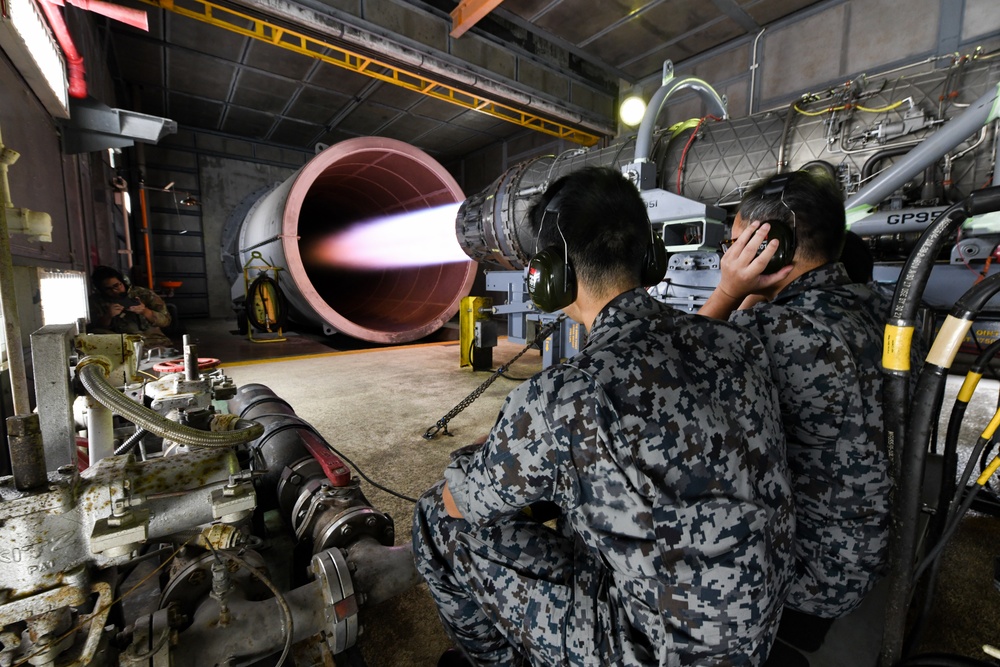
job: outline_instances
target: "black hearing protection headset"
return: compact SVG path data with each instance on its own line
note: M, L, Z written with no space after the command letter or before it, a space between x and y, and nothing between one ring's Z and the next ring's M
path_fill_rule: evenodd
M528 266L527 291L532 301L539 310L549 313L566 307L575 301L577 292L576 274L568 261L568 252L566 240L559 223L559 209L562 197L558 194L553 197L545 208L536 238L540 237L548 216L554 216L557 229L563 241L563 246L551 245L534 255L530 260ZM666 249L662 239L656 236L650 226L651 243L645 254L640 274L640 278L643 286L653 286L663 280L667 267Z
M563 246L551 245L534 255L528 263L527 291L532 301L539 310L548 313L559 310L571 304L576 298L576 278L574 270L568 261L568 252L566 240L559 223L559 206L563 197L557 194L548 203L543 213L536 239L540 237L548 218L554 217L554 223L563 241Z
M777 175L763 187L761 193L764 197L778 195L781 202L791 214L792 218L791 225L782 220L776 219L766 220L761 222L771 225L767 237L756 251L758 256L772 239L777 239L779 243L778 249L768 263L762 274L772 274L792 263L796 248L795 221L795 213L784 201L784 191L793 176L794 172Z

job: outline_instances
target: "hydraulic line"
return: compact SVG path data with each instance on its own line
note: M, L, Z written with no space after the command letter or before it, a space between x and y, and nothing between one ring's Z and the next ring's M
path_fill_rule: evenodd
M985 369L1000 349L1000 340L997 340L984 349L971 366L954 402L947 427L945 444L942 456L943 460L940 499L931 530L932 541L936 541L943 529L942 522L948 511L948 504L955 490L955 478L957 470L957 444L964 415L978 385L984 374Z
M111 367L111 362L101 356L86 356L77 364L77 372L86 390L92 397L114 413L121 415L147 431L161 437L192 447L221 448L230 447L249 442L261 436L265 430L262 425L244 419L234 419L229 424L235 430L219 431L204 431L173 422L128 398L106 380Z
M958 317L949 316L928 355L915 394L913 408L909 412L910 349L921 297L936 258L944 244L969 216L986 213L1000 208L1000 187L992 187L973 193L962 202L946 209L923 233L917 247L908 259L898 279L884 336L883 369L885 376L883 394L884 437L892 468L891 476L897 483L892 501L892 514L890 522L890 545L891 553L885 628L881 656L883 664L896 664L902 651L916 548L921 489L929 429L923 429L924 439L909 436L905 427L910 413L930 417L937 396L937 408L943 395L943 381L961 342L972 323L968 307L963 305ZM978 311L992 293L980 303L979 298L998 283L988 278L968 292L960 302L974 306L971 311Z

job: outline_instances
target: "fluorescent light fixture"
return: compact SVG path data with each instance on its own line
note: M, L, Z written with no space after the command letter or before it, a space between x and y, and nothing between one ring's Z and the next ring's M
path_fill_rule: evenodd
M619 117L622 123L629 127L634 127L639 125L642 119L646 109L646 103L642 98L636 95L631 95L622 102L619 111Z
M50 114L57 118L69 118L68 85L65 64L60 48L50 32L44 18L31 0L0 0L0 45Z
M44 325L74 323L80 318L87 318L88 293L86 276L83 272L53 270L38 268L39 288L43 321Z

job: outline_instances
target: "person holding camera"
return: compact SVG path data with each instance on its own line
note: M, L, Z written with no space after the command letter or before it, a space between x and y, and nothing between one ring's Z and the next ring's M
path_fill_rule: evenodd
M90 333L111 333L140 335L146 349L157 347L174 348L174 343L163 333L162 328L170 325L171 317L163 300L151 290L137 286L131 286L122 273L109 266L97 266L90 279L95 292L90 300Z

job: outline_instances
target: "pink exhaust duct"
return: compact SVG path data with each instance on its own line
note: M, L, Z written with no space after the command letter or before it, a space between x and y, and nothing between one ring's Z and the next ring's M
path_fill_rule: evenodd
M425 152L402 142L375 136L346 140L322 151L295 174L256 201L240 225L237 249L241 266L253 261L253 252L280 269L280 284L297 317L321 326L328 333L339 332L358 339L380 343L404 343L422 338L438 330L457 313L461 299L469 294L478 265L456 249L454 205L464 200L464 194L450 174ZM330 240L359 226L379 234L331 251ZM395 219L397 227L381 237L380 225L358 224L383 218ZM399 258L399 238L405 235L403 259ZM430 223L419 222L430 211Z

